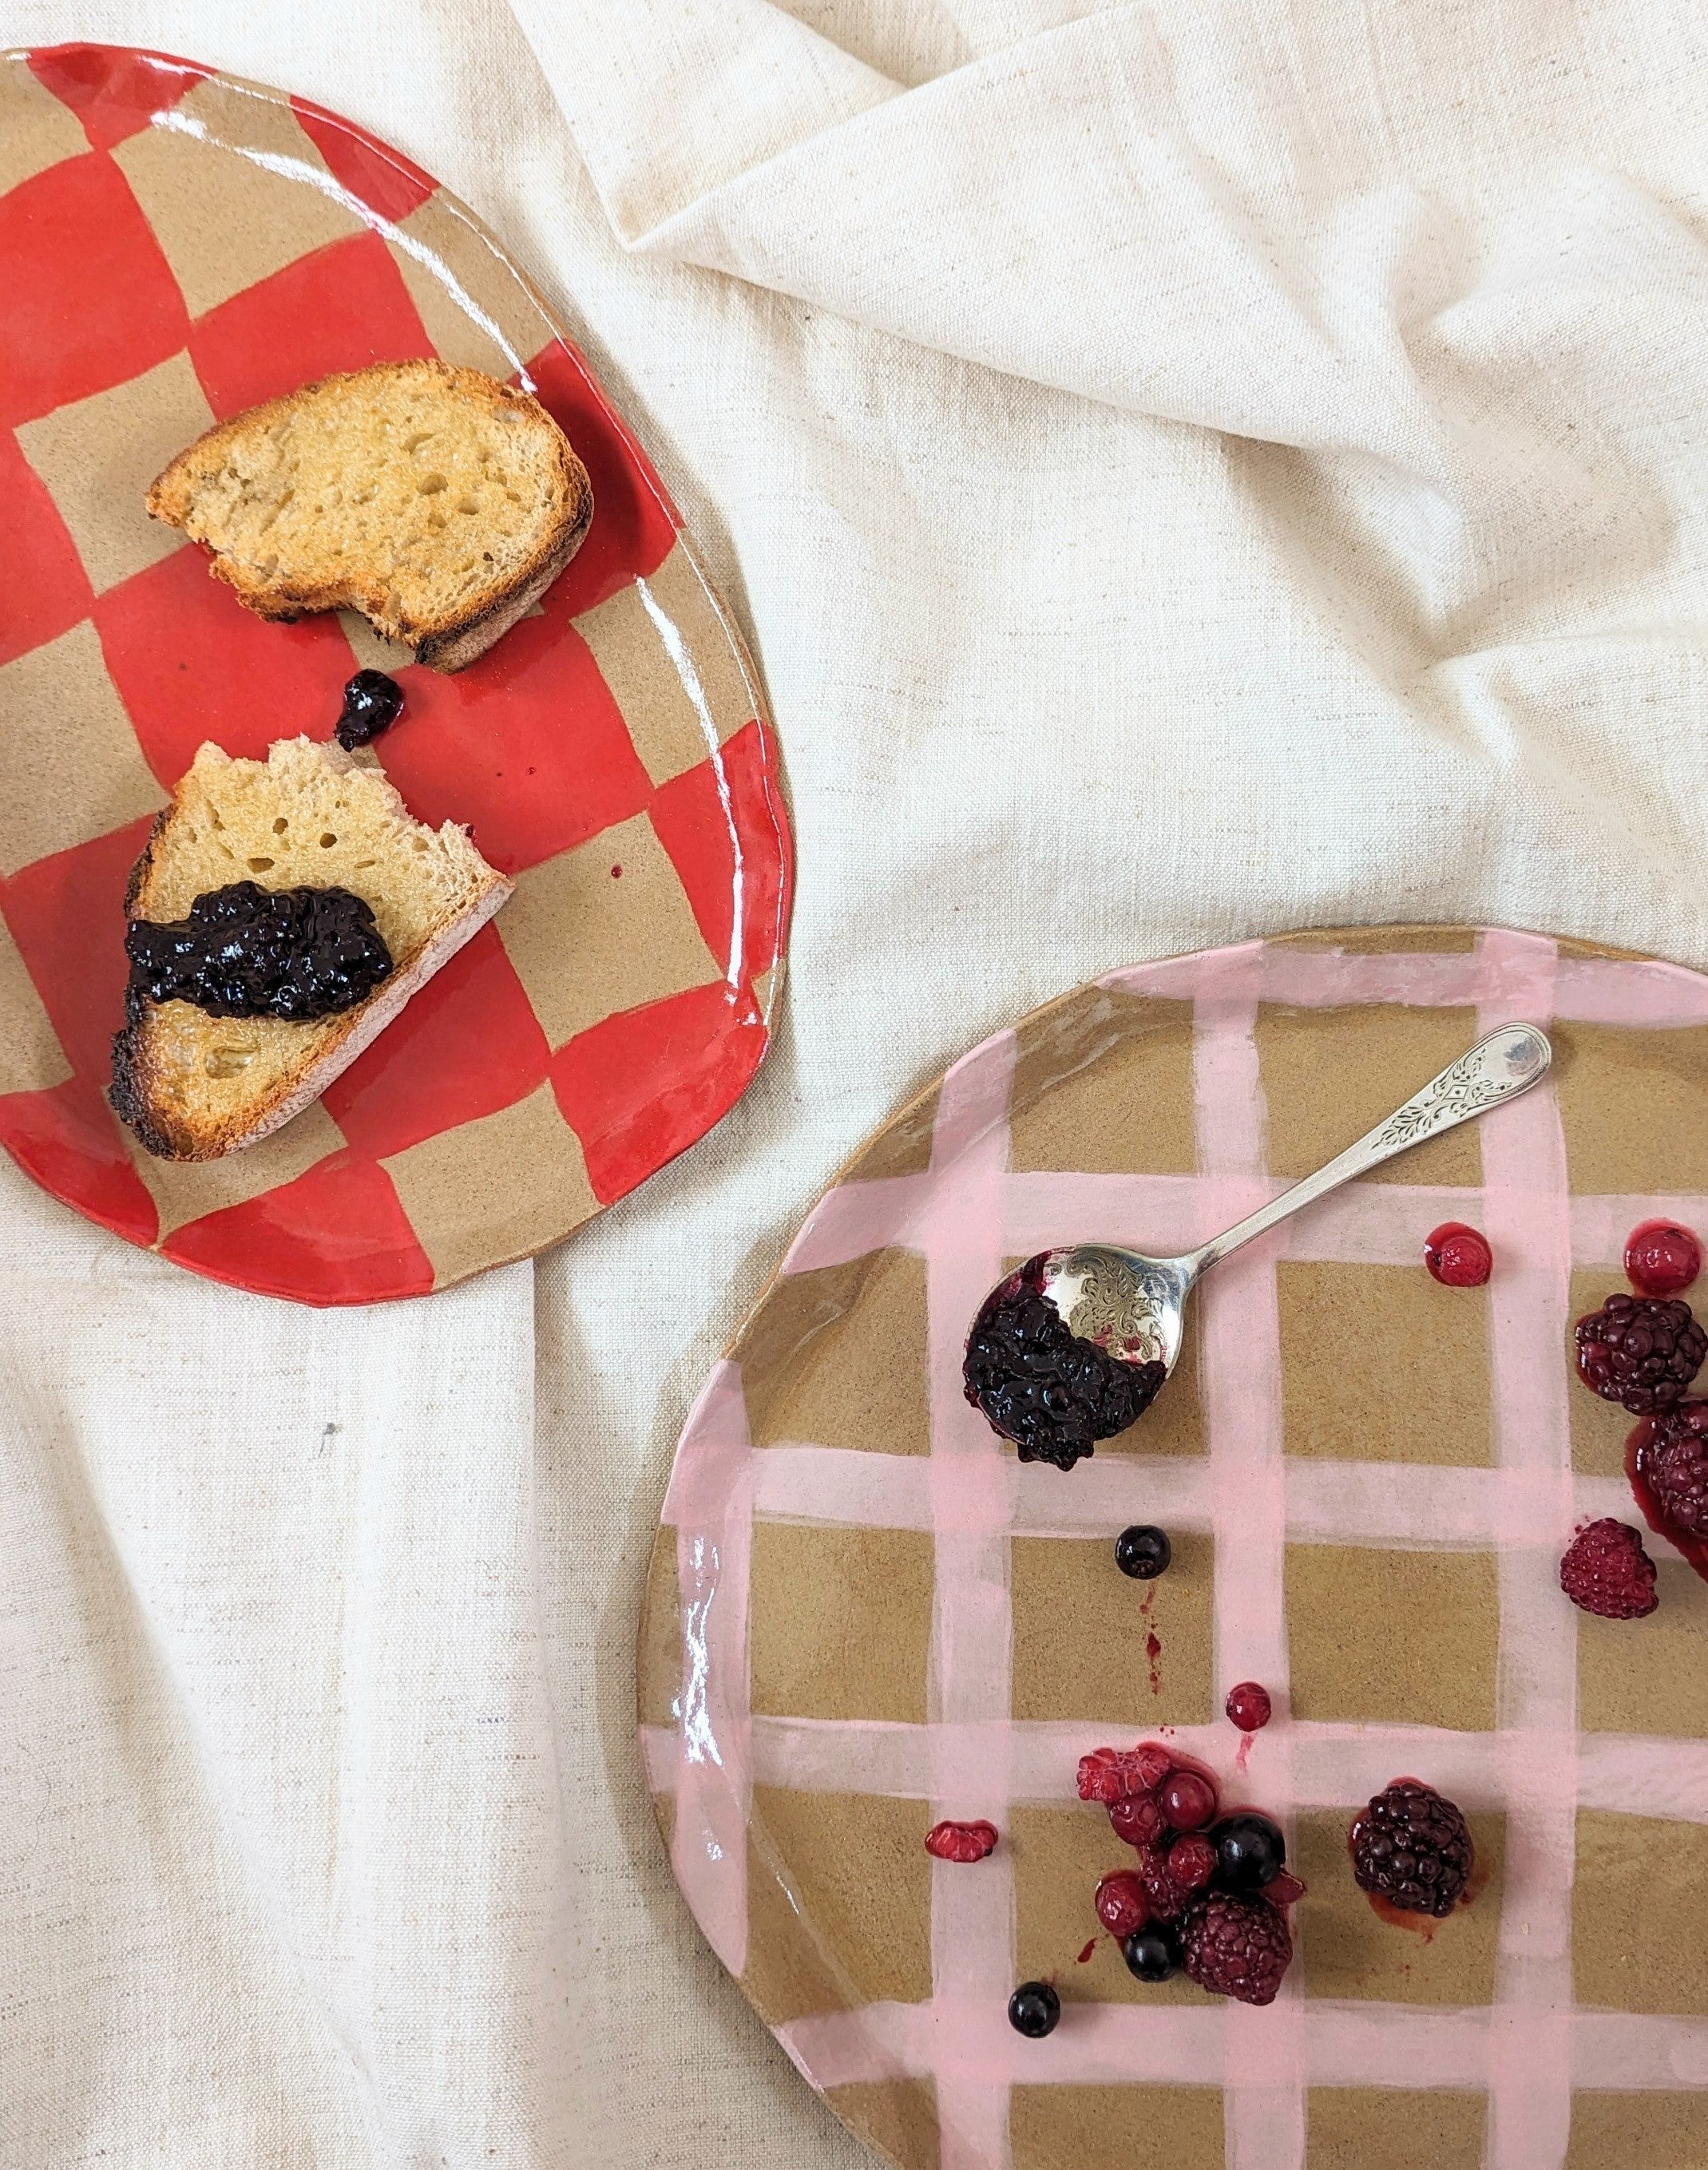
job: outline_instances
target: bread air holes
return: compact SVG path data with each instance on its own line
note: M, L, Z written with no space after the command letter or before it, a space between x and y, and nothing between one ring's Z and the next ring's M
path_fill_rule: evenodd
M417 484L418 491L424 495L435 494L446 489L448 485L448 478L442 473L435 471L421 478Z
M331 848L338 843L338 838L335 833L329 831L322 833L319 840L320 848Z
M249 858L246 863L251 873L263 873L272 869L276 863L272 857L260 856Z
M289 825L288 817L281 815L275 820L272 825L274 834L281 836L288 830Z
M205 1059L204 1067L209 1077L217 1079L229 1079L240 1076L252 1061L258 1050L254 1045L216 1047L209 1051Z

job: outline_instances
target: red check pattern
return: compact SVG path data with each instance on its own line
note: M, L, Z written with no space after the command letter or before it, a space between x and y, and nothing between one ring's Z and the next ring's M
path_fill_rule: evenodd
M105 1227L217 1280L316 1304L417 1294L561 1237L700 1136L742 1092L763 1055L786 924L791 854L772 739L740 640L705 583L646 456L521 276L426 174L336 115L157 55L80 45L17 57L0 69L0 478L19 548L0 602L0 703L10 767L0 911L64 1060L35 1087L0 1096L0 1142L46 1189ZM300 1125L209 1175L149 1162L106 1109L110 1038L121 1019L123 889L151 818L204 740L257 757L280 735L330 736L343 681L379 647L360 622L329 617L270 626L242 610L191 545L175 548L142 519L134 464L158 433L166 457L208 424L329 371L436 352L529 383L568 433L592 477L597 512L585 546L539 608L470 670L448 680L388 655L408 701L384 763L420 819L469 823L485 856L519 881L509 904ZM185 190L207 191L210 242L183 215Z

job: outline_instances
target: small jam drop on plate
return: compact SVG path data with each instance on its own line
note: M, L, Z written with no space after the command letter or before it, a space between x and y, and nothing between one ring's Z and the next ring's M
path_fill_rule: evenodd
M1492 1269L1492 1254L1486 1239L1479 1231L1462 1223L1448 1222L1432 1230L1424 1242L1424 1260L1430 1273L1438 1282L1448 1287L1474 1287L1487 1283Z
M376 670L364 669L357 671L347 682L343 692L343 708L335 730L339 743L349 752L368 744L395 722L404 705L404 691L395 680Z
M1641 1224L1628 1237L1622 1257L1625 1273L1637 1291L1646 1296L1662 1298L1677 1295L1697 1280L1704 1260L1700 1243L1692 1231L1665 1220L1652 1220Z

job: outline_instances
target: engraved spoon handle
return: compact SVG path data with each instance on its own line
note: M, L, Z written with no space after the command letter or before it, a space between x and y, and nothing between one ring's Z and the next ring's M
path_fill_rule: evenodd
M1336 1188L1430 1137L1438 1136L1523 1093L1545 1077L1553 1059L1550 1042L1540 1030L1529 1024L1513 1023L1492 1033L1441 1072L1390 1116L1321 1168L1181 1260L1194 1277L1234 1250Z

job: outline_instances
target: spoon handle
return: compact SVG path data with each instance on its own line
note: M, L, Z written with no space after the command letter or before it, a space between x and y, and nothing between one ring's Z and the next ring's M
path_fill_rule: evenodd
M1527 1024L1511 1024L1495 1031L1448 1066L1389 1117L1321 1168L1202 1248L1187 1260L1193 1275L1347 1181L1422 1142L1488 1112L1530 1088L1547 1073L1553 1056L1550 1041L1540 1030Z

